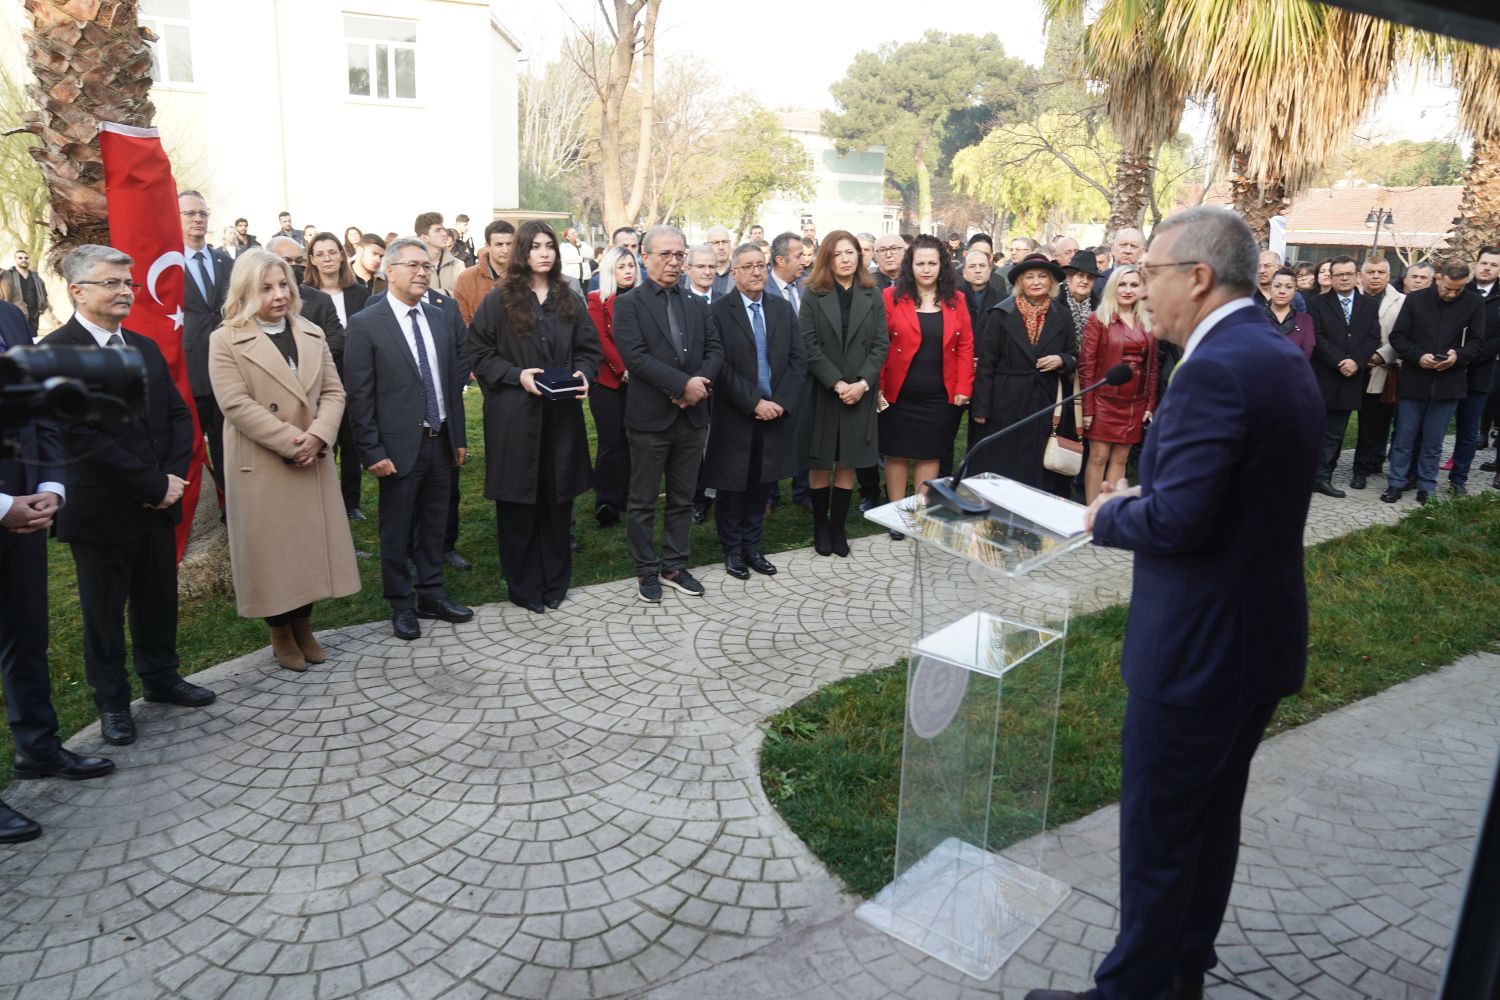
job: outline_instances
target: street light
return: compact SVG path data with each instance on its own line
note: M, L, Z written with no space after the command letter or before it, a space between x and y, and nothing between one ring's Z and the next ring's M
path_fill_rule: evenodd
M1378 249L1378 243L1382 224L1388 228L1393 227L1393 216L1389 209L1382 209L1378 206L1371 209L1367 214L1365 221L1365 226L1374 228L1374 238L1372 242L1372 256Z

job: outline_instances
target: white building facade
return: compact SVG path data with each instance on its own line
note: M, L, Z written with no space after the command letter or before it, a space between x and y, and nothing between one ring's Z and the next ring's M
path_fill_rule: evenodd
M875 145L865 152L838 153L832 140L822 134L820 115L817 111L783 113L778 115L783 129L802 143L813 162L814 189L812 199L798 200L778 196L764 205L757 218L769 239L784 231L801 232L803 223L810 221L815 225L820 239L828 232L836 229L877 234L899 231L899 210L888 210L884 204L884 147Z

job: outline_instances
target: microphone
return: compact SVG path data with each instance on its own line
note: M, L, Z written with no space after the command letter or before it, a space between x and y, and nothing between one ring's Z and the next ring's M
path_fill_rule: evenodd
M985 446L1011 432L1051 413L1056 409L1104 386L1120 386L1132 381L1134 370L1128 364L1117 364L1108 369L1099 381L1036 412L1026 416L984 437L970 446L962 462L953 475L928 481L924 484L928 487L927 501L930 505L946 507L964 516L978 516L989 513L989 505L981 499L968 499L957 492L974 456Z

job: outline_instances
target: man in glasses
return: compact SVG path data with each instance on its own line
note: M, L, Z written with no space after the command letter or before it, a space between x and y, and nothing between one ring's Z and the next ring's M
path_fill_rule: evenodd
M206 244L210 212L205 200L198 191L184 190L177 196L184 246L184 278L182 342L190 389L200 428L207 440L211 473L222 508L223 419L210 383L208 361L210 334L222 324L222 308L226 299L233 262L227 254Z
M894 285L899 275L906 248L906 244L899 234L885 233L876 239L873 246L873 255L876 268L875 281L878 288L886 288Z
M62 426L63 448L70 458L68 502L57 512L57 539L70 545L77 572L79 602L82 610L85 673L101 718L101 734L107 743L121 747L135 742L138 733L130 710L131 689L126 670L125 615L128 604L133 663L148 701L202 708L216 700L213 692L181 679L177 651L177 574L175 529L182 516L181 502L193 448L193 419L154 341L121 326L135 300L130 257L108 246L84 245L69 252L60 264L76 314L47 343L107 350L128 347L138 351L146 371L146 402L138 420L82 420Z

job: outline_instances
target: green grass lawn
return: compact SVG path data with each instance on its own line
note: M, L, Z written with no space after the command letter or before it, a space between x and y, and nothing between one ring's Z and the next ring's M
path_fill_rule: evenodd
M1417 508L1395 525L1372 527L1317 545L1307 555L1310 620L1308 679L1302 694L1282 701L1271 731L1291 728L1500 641L1500 495L1487 493ZM763 787L791 827L828 866L854 890L868 897L891 880L893 872L907 670L899 664L830 685L768 720L761 760ZM1068 638L1059 712L1049 825L1069 822L1117 800L1120 780L1119 739L1125 692L1117 671L1127 612L1118 606L1073 619ZM1003 829L1009 817L1000 811L1013 806L997 781L991 827Z
M483 497L484 455L480 393L472 388L465 396L470 452L462 473L459 550L475 563L472 571L447 570L449 593L458 602L474 606L506 599L497 553L494 505ZM83 671L81 614L77 598L75 569L67 546L49 542L50 652L54 701L64 739L97 718ZM179 614L178 648L184 673L195 672L268 645L267 628L261 620L238 617L232 595L182 603ZM580 548L574 557L573 586L620 580L622 602L635 600L633 563L628 553L623 522L604 530L593 519L593 493L581 495L575 504L576 536ZM389 609L382 598L378 557L359 561L363 590L349 597L318 604L312 623L317 630L389 618ZM790 483L783 483L781 505L767 522L763 550L770 553L811 545L811 517L791 502ZM369 521L351 524L357 550L378 553L375 478L365 475L362 504ZM691 531L693 563L713 563L722 558L711 518ZM9 781L13 747L8 730L0 726L0 788ZM852 509L847 523L850 536L858 537L880 531ZM591 417L588 428L592 447L594 434ZM140 693L138 680L131 675L137 697Z

